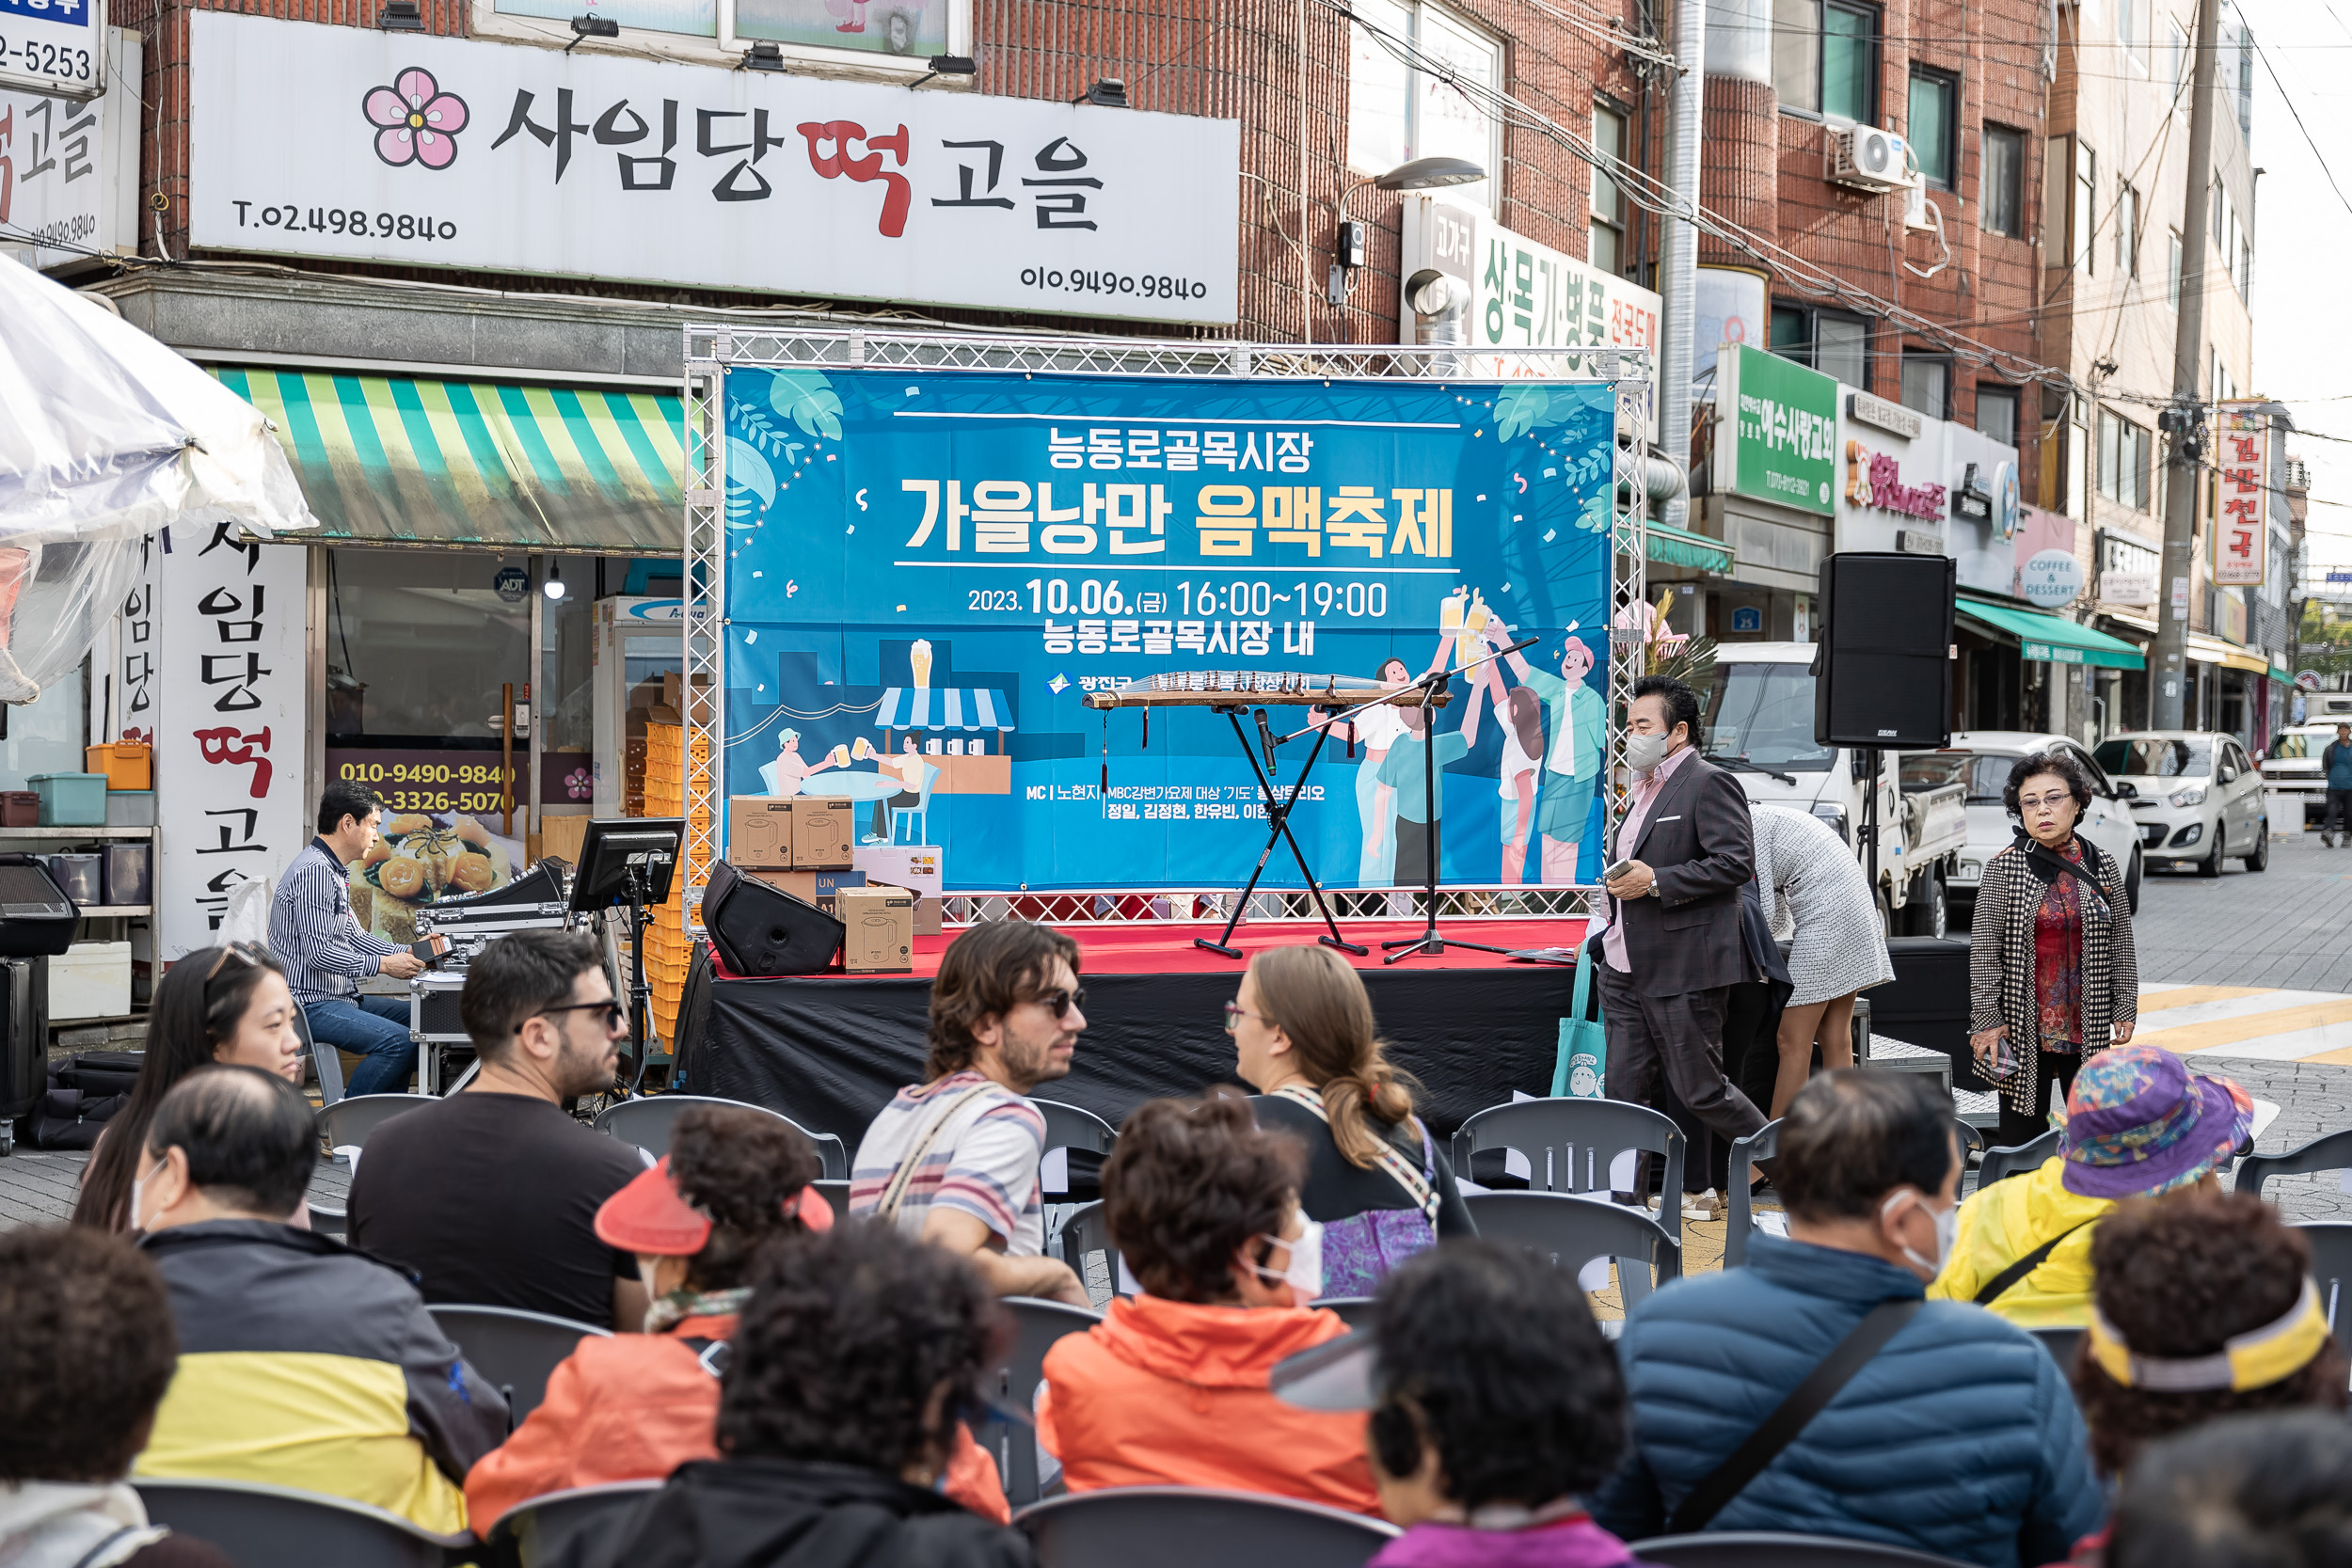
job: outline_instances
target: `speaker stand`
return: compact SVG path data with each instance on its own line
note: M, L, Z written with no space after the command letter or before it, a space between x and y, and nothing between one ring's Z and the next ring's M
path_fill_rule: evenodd
M1868 772L1867 790L1859 831L1866 853L1866 872L1875 909L1878 897L1879 836L1880 832L1879 803L1883 760L1879 750L1872 748L1863 752ZM1888 908L1888 924L1892 924L1891 897Z
M638 1058L628 1097L638 1097L651 1062L652 1045L650 1038L650 990L644 965L644 938L647 918L646 894L641 868L633 863L626 870L624 886L629 915L631 956L631 976L629 991L629 1032Z

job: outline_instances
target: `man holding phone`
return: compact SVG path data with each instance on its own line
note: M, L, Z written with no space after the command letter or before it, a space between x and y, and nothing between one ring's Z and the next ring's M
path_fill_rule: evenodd
M1730 988L1758 977L1741 928L1741 890L1753 875L1753 830L1745 793L1736 777L1697 755L1700 702L1689 685L1665 675L1641 677L1629 710L1626 758L1637 780L1603 879L1612 906L1598 974L1609 1041L1606 1091L1611 1098L1647 1105L1661 1073L1694 1117L1729 1142L1756 1131L1766 1117L1724 1074L1723 1037Z

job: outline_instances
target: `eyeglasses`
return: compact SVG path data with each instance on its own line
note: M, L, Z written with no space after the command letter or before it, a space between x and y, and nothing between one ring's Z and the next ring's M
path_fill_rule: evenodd
M231 956L247 965L258 966L262 962L262 952L255 944L240 941L225 944L204 978L207 985L216 978Z
M2044 806L2056 807L2074 799L2070 790L2036 796L2020 796L2019 800L2020 808L2027 810Z
M1241 1007L1236 1002L1229 1001L1223 1005L1224 1030L1230 1036L1237 1032L1237 1020L1241 1017L1250 1017L1271 1025L1271 1021L1262 1014L1252 1012Z
M1054 1013L1057 1021L1066 1019L1073 1009L1083 1009L1086 992L1081 987L1046 991L1027 999Z
M604 1024L608 1033L620 1028L626 1018L625 1006L615 998L601 1001L548 1006L540 1009L532 1016L541 1016L576 1011L603 1011ZM519 1034L522 1024L516 1025L516 1033Z

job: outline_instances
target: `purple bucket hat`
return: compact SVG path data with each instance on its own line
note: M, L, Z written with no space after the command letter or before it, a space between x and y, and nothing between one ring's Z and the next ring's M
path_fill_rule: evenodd
M2185 1185L2226 1162L2246 1137L2253 1118L2250 1096L2228 1079L2193 1075L2179 1055L2153 1046L2122 1046L2094 1053L2081 1067L2068 1099L2068 1120L2061 1136L2062 1185L2075 1195L2097 1198L2152 1196Z

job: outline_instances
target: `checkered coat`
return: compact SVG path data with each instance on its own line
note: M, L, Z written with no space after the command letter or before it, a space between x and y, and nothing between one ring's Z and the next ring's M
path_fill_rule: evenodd
M1971 1035L2006 1024L2016 1067L2010 1078L1998 1081L1999 1093L2021 1114L2031 1114L2040 1071L2035 970L2035 919L2050 876L2027 859L2023 837L1986 862L1971 920ZM2085 862L2107 895L2105 912L2088 898L2082 899L2082 1006L2086 1055L2108 1046L2113 1024L2137 1018L2137 967L2122 868L2086 839L2076 839Z

